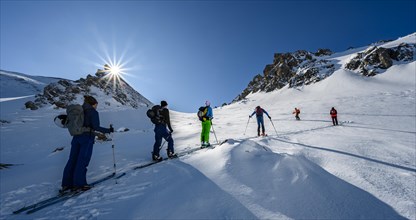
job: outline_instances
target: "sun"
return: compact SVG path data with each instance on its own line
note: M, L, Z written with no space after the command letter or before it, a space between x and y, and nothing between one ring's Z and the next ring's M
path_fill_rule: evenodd
M106 88L107 86L114 90L121 88L121 89L128 83L125 77L133 75L129 71L132 71L132 67L126 66L133 60L135 56L129 56L130 58L126 60L124 59L128 51L123 51L118 57L116 51L113 47L113 54L109 53L107 47L104 47L103 52L94 51L97 55L100 60L98 63L94 61L95 65L99 68L100 72L103 73L102 80L106 80L105 84ZM102 68L104 63L104 69Z
M111 82L113 85L113 90L120 86L123 86L123 81L125 81L123 77L123 74L125 74L125 70L122 65L110 62L107 62L111 64L105 64L104 67L105 76L104 77L107 81L106 86L108 86Z

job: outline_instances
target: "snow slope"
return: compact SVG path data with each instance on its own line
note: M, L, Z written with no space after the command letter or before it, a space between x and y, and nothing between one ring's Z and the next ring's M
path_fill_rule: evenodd
M20 73L8 71L0 70L0 103L7 102L7 106L4 104L0 104L0 112L2 116L1 120L5 120L8 118L2 117L4 116L16 111L16 110L24 108L24 103L33 99L34 96L42 91L44 87L50 83L56 82L61 79L56 78L37 76L31 76Z
M59 80L58 78L45 77L39 76L30 76L20 73L13 72L9 71L0 70L0 103L4 100L9 100L16 97L25 96L33 96L41 92L46 85L50 83L55 82Z
M0 116L11 121L1 125L0 163L16 164L0 171L0 219L251 219L416 219L416 120L415 85L416 61L408 64L398 64L376 77L368 78L340 69L327 79L299 90L285 88L275 92L251 94L248 99L231 105L215 109L213 125L216 134L211 133L211 144L229 138L227 143L214 149L204 149L176 160L169 160L144 169L132 170L135 166L149 161L153 143L153 126L144 114L147 109L99 109L102 127L112 123L120 130L113 135L114 142L96 143L87 176L89 182L113 171L113 143L118 173L124 171L128 174L117 181L111 180L77 197L30 215L12 215L12 211L55 194L60 186L62 172L69 154L71 138L66 130L58 128L53 124L52 118L63 111L50 108L46 108L35 111L16 109ZM175 150L179 152L199 146L200 123L195 115L171 111L174 132ZM247 117L259 105L266 109L273 119L265 121L268 137L256 137L256 121ZM338 110L341 126L332 126L328 111L334 106ZM301 109L301 121L296 121L291 113L295 106ZM332 57L340 64L347 62L349 55ZM0 102L1 108L13 108L12 101ZM64 147L63 151L52 152L59 147ZM128 132L120 132L125 128L130 128ZM166 146L161 152L164 157Z

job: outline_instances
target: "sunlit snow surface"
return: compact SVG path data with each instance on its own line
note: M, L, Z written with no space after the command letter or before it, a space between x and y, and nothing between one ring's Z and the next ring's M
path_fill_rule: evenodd
M108 126L111 122L117 128L129 128L128 132L116 132L113 137L114 142L96 143L87 176L90 182L113 171L113 152L111 147L114 143L117 172L127 172L127 175L117 181L110 180L77 197L55 205L30 215L12 215L14 210L56 194L60 186L62 172L69 155L71 137L67 131L54 125L53 117L65 111L48 108L32 111L23 109L23 103L29 99L19 99L1 102L1 134L0 163L16 165L0 170L1 184L0 219L37 218L42 219L270 219L385 219L416 218L416 152L415 148L416 134L415 76L416 62L407 64L396 64L384 73L375 77L367 78L341 68L328 78L315 84L298 89L285 88L276 92L251 94L246 100L214 110L213 127L216 133L211 133L211 143L228 139L227 143L214 149L205 149L176 160L171 160L140 170L132 170L133 166L149 162L154 140L153 126L145 115L147 109L109 108L99 107L101 126ZM171 110L176 153L198 147L201 126L195 113L180 113ZM267 137L256 137L257 127L255 120L247 118L258 104L267 110L272 118L273 124L266 118ZM329 114L331 107L338 109L340 126L333 126ZM352 56L344 53L331 56L342 65ZM300 121L296 121L292 112L295 107L301 108ZM16 92L16 97L35 95L29 93L21 94ZM62 146L64 151L52 152ZM166 155L165 147L161 152L162 157ZM407 39L398 39L398 43Z

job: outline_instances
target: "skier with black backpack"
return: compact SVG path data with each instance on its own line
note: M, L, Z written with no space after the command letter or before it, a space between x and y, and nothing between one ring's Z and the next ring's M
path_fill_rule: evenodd
M212 123L213 116L213 112L211 107L210 106L210 101L206 101L205 104L205 106L199 108L199 110L197 114L199 119L202 123L201 140L201 148L208 147L210 146L209 139L210 132Z
M263 115L264 112L268 117L271 121L271 118L267 112L267 111L262 108L259 106L257 106L254 111L249 117L250 119L255 113L256 115L258 127L257 132L258 130L258 136L260 136L260 125L262 129L262 136L266 136L265 131Z
M71 105L67 106L67 116L65 119L65 126L73 137L71 144L71 149L68 161L64 169L62 181L62 188L59 192L64 192L69 190L74 191L84 191L89 189L92 187L87 184L86 177L87 168L91 159L93 147L95 139L95 130L104 133L111 133L115 131L111 124L109 128L100 127L99 115L96 109L98 104L97 100L91 96L84 96L84 101L83 105Z
M168 103L165 101L161 101L161 104L153 106L153 108L148 110L147 115L155 125L154 131L155 133L155 141L152 154L152 159L156 161L160 161L164 159L159 155L162 142L162 138L168 142L167 155L170 158L174 158L178 156L174 152L174 142L172 136L173 130L171 126L169 110L167 109Z

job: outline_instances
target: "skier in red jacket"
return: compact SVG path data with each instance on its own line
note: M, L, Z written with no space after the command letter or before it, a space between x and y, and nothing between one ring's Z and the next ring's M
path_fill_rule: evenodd
M300 109L296 108L295 109L295 110L291 113L296 115L295 116L296 120L300 120L299 113L300 115Z
M338 125L337 115L337 111L333 106L332 109L331 108L330 113L334 127L336 125Z

